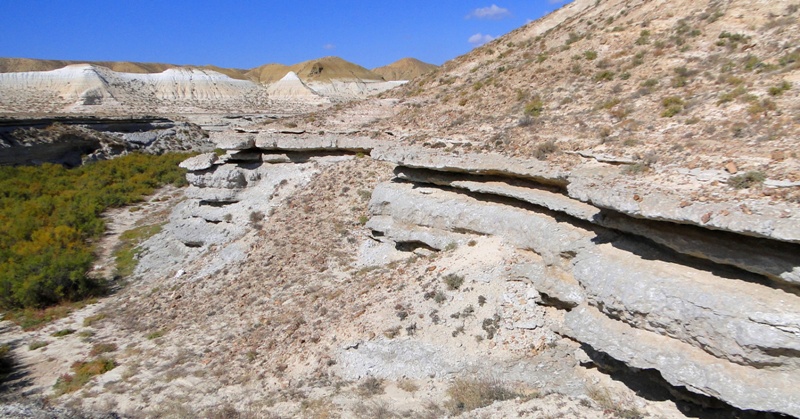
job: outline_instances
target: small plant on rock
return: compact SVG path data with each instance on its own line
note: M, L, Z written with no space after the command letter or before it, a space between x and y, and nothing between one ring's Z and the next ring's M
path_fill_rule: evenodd
M383 394L385 390L384 380L382 379L370 376L368 377L358 385L357 390L358 394L364 397L370 397L376 395Z
M541 115L544 109L544 103L542 99L537 95L530 101L526 104L524 110L524 114L531 117L537 117Z
M545 160L548 155L555 153L559 150L558 146L551 140L543 143L539 144L534 152L534 156L539 160Z
M762 183L766 180L766 176L763 172L759 171L750 171L743 174L730 177L726 183L736 189L745 189Z
M445 284L447 285L449 290L457 290L463 285L464 277L452 273L445 276L444 279Z
M523 395L496 380L467 378L469 379L456 379L446 392L450 398L445 405L452 415L456 415L490 405L496 401L502 401L514 399Z

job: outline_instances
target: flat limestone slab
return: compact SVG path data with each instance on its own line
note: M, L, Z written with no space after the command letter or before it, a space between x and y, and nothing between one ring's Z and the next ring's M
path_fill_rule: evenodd
M624 323L607 318L594 308L583 305L567 313L563 333L589 345L593 348L633 367L644 369L657 369L668 382L675 386L684 386L690 391L720 399L738 408L776 412L800 417L800 375L796 371L780 372L754 368L730 363L712 356L699 349L667 337L628 326Z

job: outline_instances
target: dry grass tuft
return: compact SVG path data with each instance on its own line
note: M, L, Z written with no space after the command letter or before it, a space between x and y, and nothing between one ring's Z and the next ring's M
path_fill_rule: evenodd
M455 415L490 405L496 401L502 401L525 397L537 397L536 392L526 395L511 388L506 384L494 379L456 379L446 392L450 398L444 405L449 410L451 414Z

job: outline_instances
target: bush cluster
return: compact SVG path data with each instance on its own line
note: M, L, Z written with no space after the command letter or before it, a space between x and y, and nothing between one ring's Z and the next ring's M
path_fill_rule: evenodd
M106 228L100 215L104 210L140 201L158 187L169 183L179 186L185 184L185 172L176 165L187 155L169 154L158 156L139 154L130 154L116 159L92 163L73 169L51 164L36 166L0 167L0 307L7 309L34 307L44 307L66 301L77 301L102 291L103 282L86 276L94 257L91 241L99 238Z

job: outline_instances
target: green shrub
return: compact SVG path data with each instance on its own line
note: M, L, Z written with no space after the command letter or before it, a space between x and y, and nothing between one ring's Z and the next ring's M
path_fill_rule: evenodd
M745 189L762 183L766 180L766 176L763 172L757 171L750 171L739 175L733 176L728 179L727 183L731 186L736 189Z
M785 80L783 80L781 84L778 86L774 86L769 88L768 93L772 96L778 96L784 94L782 93L791 89L791 83Z
M662 98L662 105L665 109L660 116L665 117L672 117L682 111L684 107L684 102L681 98L674 96Z
M584 58L587 60L593 60L597 58L597 52L593 50L588 50L584 52Z
M747 89L743 86L739 86L729 92L720 95L720 97L717 103L718 105L730 102L739 97L747 93Z
M610 81L614 79L615 73L612 71L608 70L604 70L595 74L594 79L594 81L598 82L599 81Z
M29 344L29 350L34 350L39 349L48 345L49 343L50 342L42 341L34 341Z
M460 288L464 281L464 277L452 273L445 276L444 279L445 284L447 285L449 290L456 290Z
M641 30L639 38L636 39L635 44L638 45L644 45L649 44L650 40L650 31L646 30Z
M150 333L145 337L149 340L152 340L157 339L163 336L164 336L165 332L161 330L157 330L159 331L155 331Z
M53 338L54 337L61 337L69 335L74 333L77 330L68 328L67 329L63 329L52 333Z
M570 45L582 39L583 37L584 36L574 32L570 32L568 36L568 39L565 41L565 45Z
M93 246L89 243L100 237L106 229L100 214L109 207L119 207L140 201L163 184L185 185L185 171L176 165L187 156L174 154L156 156L133 153L116 159L92 163L73 169L51 164L36 166L0 167L0 307L7 309L50 306L62 302L80 300L103 292L104 281L86 276L94 258Z
M542 100L539 96L535 96L534 98L525 105L524 112L525 115L533 117L537 117L540 116L544 109L544 104Z

